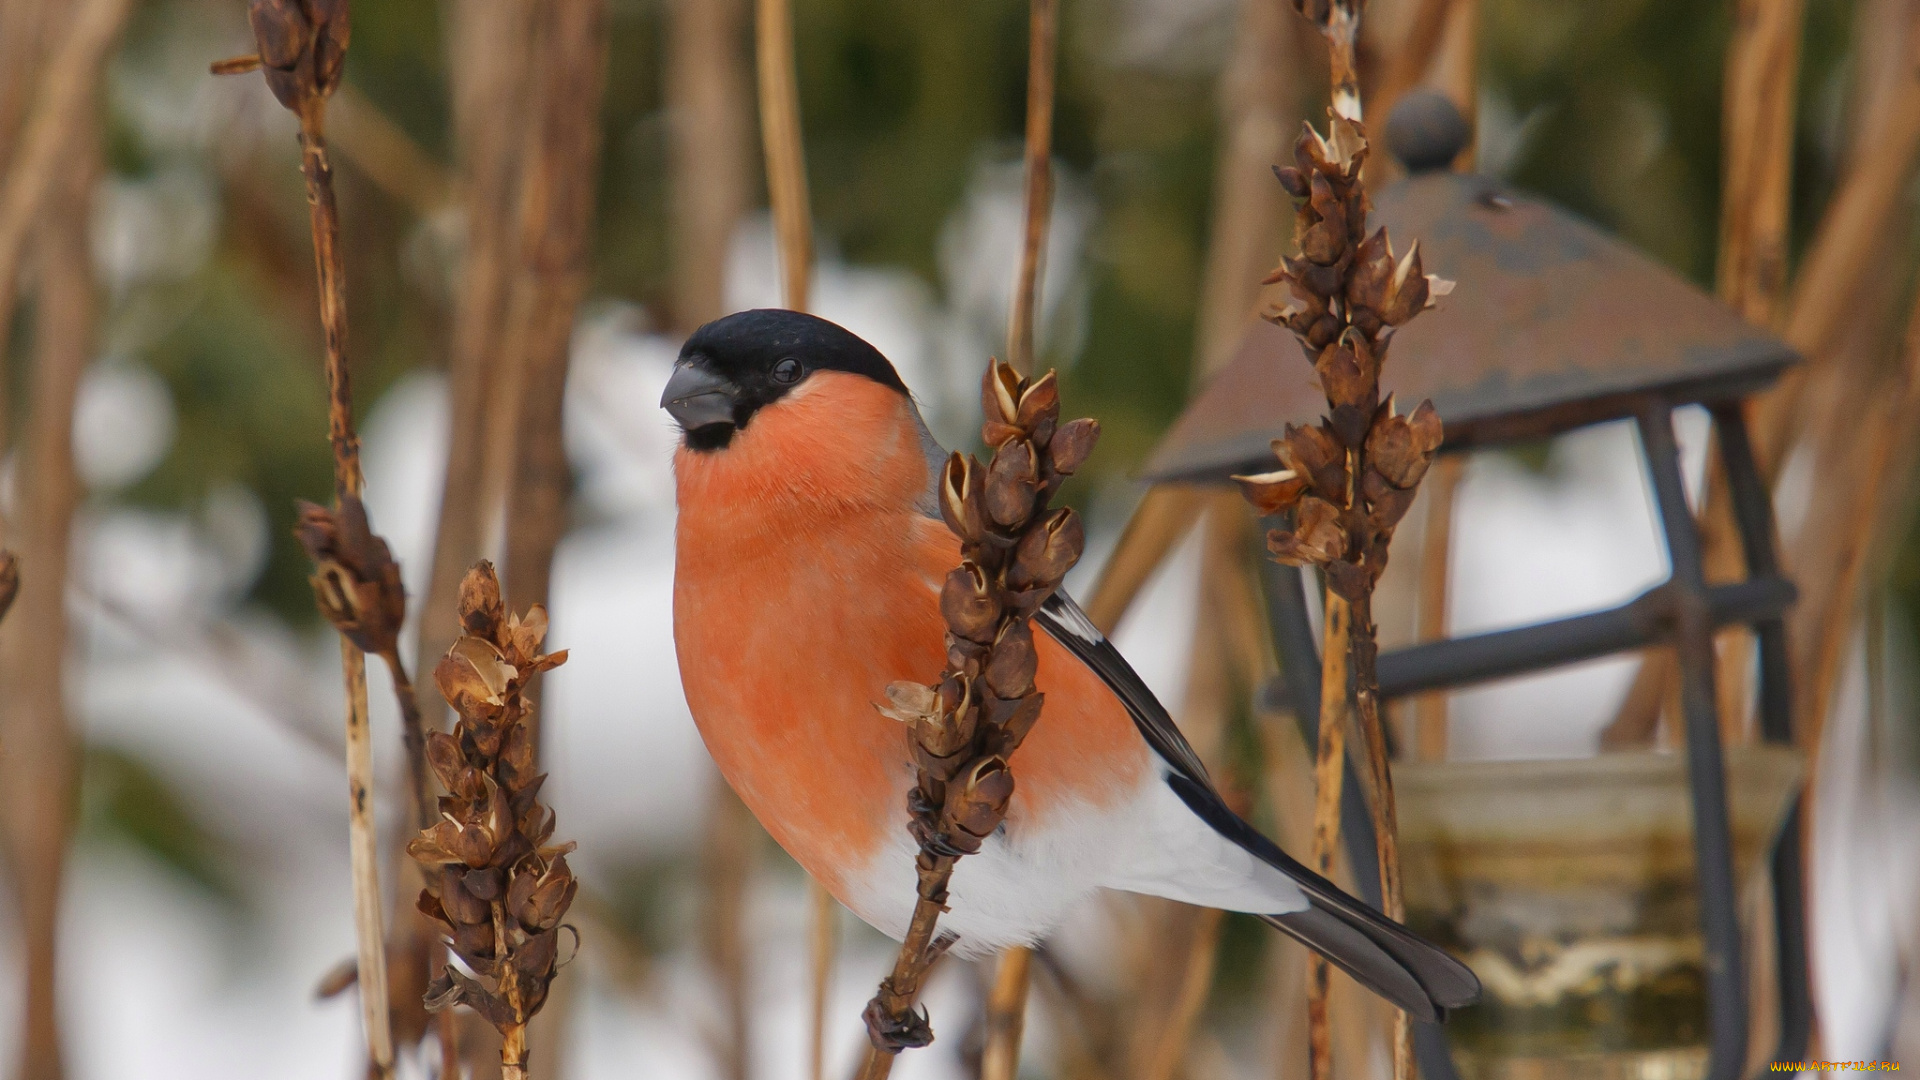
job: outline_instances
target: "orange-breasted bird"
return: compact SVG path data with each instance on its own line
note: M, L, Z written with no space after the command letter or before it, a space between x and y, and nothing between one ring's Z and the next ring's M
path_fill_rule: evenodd
M677 504L674 633L684 691L696 724L722 774L777 842L849 909L896 940L905 934L917 886L907 796L917 776L903 727L876 710L890 682L935 678L947 657L939 591L959 558L959 543L941 519L933 485L946 458L891 363L871 345L831 322L782 309L733 314L700 328L685 343L661 402L684 432L674 458ZM1432 1020L1477 998L1480 985L1465 966L1296 862L1224 804L1194 752L1137 674L1064 592L1056 592L1036 614L1042 716L1011 761L1016 788L1002 829L956 867L942 931L956 935L955 953L973 957L1042 938L1096 889L1116 889L1253 914L1303 942L1411 1015Z

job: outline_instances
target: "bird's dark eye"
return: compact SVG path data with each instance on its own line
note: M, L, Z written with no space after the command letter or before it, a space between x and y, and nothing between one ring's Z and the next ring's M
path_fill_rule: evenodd
M803 369L801 364L796 358L788 357L778 361L772 369L773 378L778 382L784 384L793 384L800 379Z

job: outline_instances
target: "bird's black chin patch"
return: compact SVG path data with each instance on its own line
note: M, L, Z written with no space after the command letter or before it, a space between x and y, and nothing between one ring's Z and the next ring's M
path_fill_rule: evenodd
M729 445L737 429L736 424L723 422L707 424L684 432L685 445L691 450L702 452L709 452L724 449Z

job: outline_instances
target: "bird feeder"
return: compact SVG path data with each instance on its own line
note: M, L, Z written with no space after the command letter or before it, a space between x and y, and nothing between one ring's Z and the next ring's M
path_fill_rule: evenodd
M1740 623L1753 628L1759 652L1758 727L1768 744L1790 743L1788 668L1782 616L1796 594L1777 566L1770 496L1756 465L1742 405L1799 358L1786 344L1756 328L1668 269L1565 211L1490 177L1447 171L1467 139L1467 126L1443 97L1425 93L1407 98L1388 121L1385 141L1410 175L1375 194L1375 217L1397 240L1420 240L1426 266L1459 283L1453 295L1398 334L1389 363L1392 386L1402 402L1431 398L1446 427L1442 453L1535 440L1606 421L1632 420L1637 430L1672 571L1666 581L1619 607L1516 628L1423 643L1379 655L1380 694L1388 699L1519 675L1668 643L1678 655L1709 1035L1708 1077L1737 1077L1747 1057L1748 1020L1726 772L1715 693L1714 629ZM1283 327L1261 322L1245 336L1232 360L1183 412L1149 462L1147 477L1158 482L1212 482L1271 468L1270 444L1288 423L1310 423L1325 408L1320 391L1300 371L1299 346ZM1710 412L1748 570L1745 581L1709 585L1703 572L1701 542L1684 490L1672 413L1693 404ZM1775 1059L1802 1058L1811 1022L1797 805L1770 851L1776 918L1781 1038ZM1314 736L1320 666L1300 572L1273 564L1267 568L1268 609L1284 675L1267 692L1292 709ZM1351 780L1342 825L1361 888L1379 896L1366 808ZM1421 1070L1432 1078L1456 1076L1437 1028L1419 1031Z

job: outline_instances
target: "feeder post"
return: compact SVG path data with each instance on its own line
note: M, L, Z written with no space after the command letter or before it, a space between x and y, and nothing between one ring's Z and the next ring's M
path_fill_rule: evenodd
M1748 1038L1746 997L1732 859L1732 841L1714 683L1713 623L1708 602L1699 535L1685 493L1669 403L1655 395L1640 405L1635 417L1668 549L1674 593L1675 645L1681 668L1681 691L1694 822L1698 898L1704 941L1710 1047L1708 1080L1736 1080L1743 1072Z
M1806 932L1807 922L1803 877L1801 796L1796 795L1772 854L1771 867L1775 921L1775 952L1781 1028L1774 1061L1804 1060L1810 1043L1813 1013ZM1738 400L1717 404L1711 410L1734 514L1740 534L1749 579L1779 575L1771 495L1757 465L1744 408ZM1759 654L1759 725L1764 741L1793 746L1791 689L1784 615L1777 614L1753 623Z

